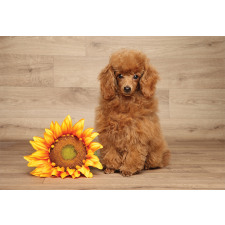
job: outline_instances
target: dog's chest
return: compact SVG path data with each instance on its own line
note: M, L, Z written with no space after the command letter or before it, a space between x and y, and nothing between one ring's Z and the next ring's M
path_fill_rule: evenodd
M112 135L110 135L112 140L111 141L116 145L118 144L119 146L123 145L126 146L128 141L133 143L137 142L143 130L140 125L143 124L142 121L143 118L136 116L138 115L127 113L118 113L112 112L108 115L107 120L107 122L108 126L107 127L108 133Z

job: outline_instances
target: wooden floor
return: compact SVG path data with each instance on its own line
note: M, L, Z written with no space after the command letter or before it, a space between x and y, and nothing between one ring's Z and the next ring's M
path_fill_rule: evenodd
M84 189L120 189L124 190L129 189L210 189L225 189L225 147L224 143L218 143L210 142L204 143L196 142L185 142L170 144L170 148L172 152L172 158L171 165L165 168L145 171L131 177L122 177L119 173L107 175L101 171L96 169L92 169L94 177L89 179L82 177L78 179L67 178L63 179L59 178L44 178L34 177L28 173L33 169L26 167L27 163L23 158L24 155L32 154L33 150L28 141L21 141L17 142L0 142L0 189Z

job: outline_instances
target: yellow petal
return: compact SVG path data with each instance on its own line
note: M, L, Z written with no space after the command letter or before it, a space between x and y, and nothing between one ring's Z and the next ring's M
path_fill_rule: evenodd
M35 142L45 143L45 139L43 138L34 136L33 139Z
M99 143L97 142L93 142L89 144L88 149L92 150L94 152L98 150L99 149L103 148L103 146Z
M88 178L94 177L93 176L93 175L90 171L89 167L82 166L80 169L77 170L79 171Z
M63 167L60 168L58 165L57 170L57 171L61 172L65 172L65 168Z
M91 155L89 154L88 153L87 158L94 162L94 163L99 161L99 158L95 155L92 153Z
M40 159L49 159L49 152L45 151L41 151L39 150L37 151L33 153L32 153L30 157Z
M42 142L30 141L30 143L35 150L37 150L48 151L48 147L43 143Z
M27 166L30 167L36 167L45 166L43 165L48 164L48 161L47 160L33 160L29 162Z
M68 176L70 175L66 172L64 172L60 174L61 178L63 179Z
M33 160L35 160L31 157L30 156L29 154L28 156L24 156L24 159L28 161L29 162Z
M100 133L94 132L93 132L90 137L93 139L95 139L99 134Z
M40 176L41 173L36 171L37 167L36 169L30 172L30 174L31 174L35 176Z
M71 169L67 167L67 173L68 171L69 175L73 175L75 171L75 169Z
M35 176L40 176L40 173L37 173L36 170L36 169L32 171L29 173Z
M89 159L86 160L84 165L87 167L89 166L93 166L94 164L94 162Z
M96 162L93 167L95 167L101 170L102 168L103 170L103 167L101 163L100 162Z
M76 168L77 170L81 168L81 167L77 165Z
M84 119L79 120L73 127L72 130L72 134L78 137L79 138L81 138L81 135L83 131L84 125Z
M80 172L76 170L74 174L76 178L77 177L80 177Z
M51 176L52 168L50 165L44 165L46 166L39 167L35 169L35 170L31 172L32 175L37 176L43 177L47 177Z
M82 134L82 138L85 137L89 137L94 129L92 128L87 128Z
M72 120L70 116L71 115L68 115L65 120L67 126L67 130L69 134L72 132Z
M62 132L62 134L67 134L68 133L67 130L67 126L65 121L64 120L61 126Z
M52 121L50 126L50 130L54 133L55 127L55 125L53 121Z
M88 137L84 138L85 145L87 146L100 134L96 132L95 132L93 133Z
M55 130L54 134L56 139L61 136L62 136L62 130L60 126L56 120L55 125Z
M86 163L85 161L85 166L90 166L95 167L99 169L102 169L103 167L99 160L99 158L95 155L94 155L92 151L89 150L87 156Z
M54 143L54 139L53 136L46 133L44 133L44 138L46 142L49 146L53 144Z
M47 134L53 137L53 132L49 129L46 128L45 131Z
M73 180L74 179L78 177L80 177L80 172L76 170L72 176Z
M56 176L60 175L59 174L59 173L56 168L53 168L51 174L51 175Z
M40 174L40 177L51 177L51 173L46 173L44 174Z

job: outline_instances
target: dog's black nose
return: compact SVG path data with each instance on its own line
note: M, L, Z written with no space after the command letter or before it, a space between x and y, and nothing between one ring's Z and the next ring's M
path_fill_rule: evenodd
M125 86L124 89L124 91L128 93L129 92L131 91L131 87L127 86Z

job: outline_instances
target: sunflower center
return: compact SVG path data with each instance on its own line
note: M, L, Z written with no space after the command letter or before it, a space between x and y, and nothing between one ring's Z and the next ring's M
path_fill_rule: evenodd
M80 141L77 137L71 136L63 136L57 139L59 140L52 145L54 146L50 151L50 161L55 163L56 165L57 166L66 168L68 167L75 170L76 166L82 166L83 162L83 161L86 157L87 152L85 146L84 146L82 141Z
M73 145L67 145L63 147L61 152L62 156L65 160L71 160L75 158L77 154L76 150L75 150Z

